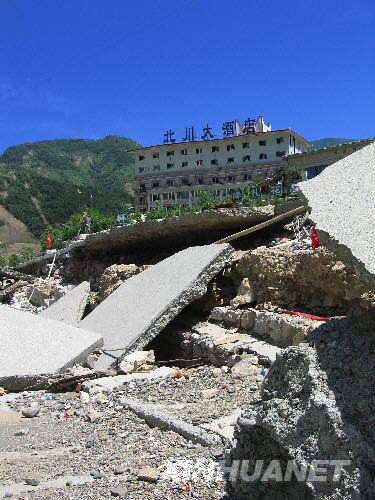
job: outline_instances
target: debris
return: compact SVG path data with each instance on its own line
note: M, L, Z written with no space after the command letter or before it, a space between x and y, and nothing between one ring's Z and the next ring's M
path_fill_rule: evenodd
M143 270L137 266L133 264L121 264L119 265L115 264L105 269L103 273L100 277L98 283L99 297L99 301L101 302L111 295L123 282L134 276Z
M149 467L145 467L147 468L144 468L139 471L137 476L140 481L154 482L158 482L157 481L159 477L159 472L155 469Z
M36 406L28 408L26 408L22 409L22 415L27 418L32 418L36 417L39 413L40 411L40 407Z
M227 344L234 343L239 341L241 337L239 334L230 334L228 335L226 331L225 335L219 338L214 340L213 343L216 346L224 345Z
M214 397L218 394L218 390L214 388L210 389L206 389L201 392L201 395L203 399L210 399Z
M150 350L151 351L136 351L130 354L125 356L119 364L119 372L125 374L133 372L152 368L152 364L155 362L155 358L154 351Z
M48 377L64 371L70 366L85 359L89 353L102 345L102 340L98 334L81 329L77 329L72 326L37 316L27 312L17 310L1 304L0 309L0 326L2 347L0 351L0 384L9 390L22 390L26 388L42 388L48 385Z
M319 239L323 245L335 252L339 259L354 270L357 276L375 285L375 227L373 223L375 216L374 206L375 192L374 168L375 160L375 143L372 143L327 167L321 174L310 180L299 184L300 189L311 210L310 218L313 222L317 231Z
M108 368L129 353L145 346L187 305L202 296L206 291L208 282L219 272L230 259L233 249L229 244L192 247L177 253L152 267L126 281L81 322L81 327L101 334L104 339L104 350L105 354L100 357L96 366L100 368Z
M40 481L36 479L31 478L27 478L24 480L27 485L36 486L38 486L40 483Z
M88 296L90 292L90 284L87 282L82 282L81 284L70 291L61 298L55 302L49 307L40 313L41 316L47 318L63 322L74 326L78 325L83 315L86 305Z
M124 398L119 401L124 407L134 412L141 418L145 419L149 425L158 427L165 430L171 430L181 435L187 439L195 443L199 443L204 446L212 446L221 444L221 440L215 435L208 434L200 428L184 422L171 416L167 413L156 410L152 406L146 405L138 401L127 398Z
M160 367L148 372L141 372L133 373L125 375L120 375L108 377L108 376L85 382L82 385L82 390L85 391L91 390L93 388L97 388L100 390L108 390L110 391L120 387L127 383L138 380L152 380L172 376L177 372L174 369L166 367Z
M97 421L101 418L101 414L99 412L92 408L89 408L86 412L85 416L87 421L91 423L95 423Z

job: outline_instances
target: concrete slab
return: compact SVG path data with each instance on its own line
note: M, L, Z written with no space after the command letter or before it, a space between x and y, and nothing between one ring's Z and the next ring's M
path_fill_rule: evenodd
M29 388L43 388L48 378L54 374L63 372L69 367L84 360L93 350L102 346L103 342L100 334L73 327L60 322L41 317L28 312L17 310L7 306L0 305L0 385L9 390L23 390Z
M240 409L235 409L230 415L226 415L222 417L218 418L207 424L202 424L201 427L210 431L212 431L218 434L228 441L233 442L234 440L234 428L236 424L238 418L241 414L242 410Z
M149 372L137 372L124 375L119 375L111 377L103 377L96 379L84 382L82 385L82 389L85 391L89 391L91 388L96 387L100 389L107 390L111 391L125 384L135 381L144 380L148 381L157 379L162 378L170 377L177 370L167 367L160 367L156 369Z
M106 368L125 355L136 350L142 350L171 320L177 316L184 307L202 296L206 292L208 283L230 260L233 249L229 244L192 247L177 253L141 273L130 278L116 290L79 324L84 328L99 333L104 338L104 351L109 351L104 363L99 362L96 367Z
M240 347L246 352L254 354L263 360L267 360L269 363L273 363L276 359L277 355L281 352L281 348L264 341L260 340L252 335L240 333L239 338L234 344L229 343L223 345L215 346L215 340L225 337L227 329L223 328L218 325L210 323L203 324L193 327L193 331L197 332L201 336L200 340L199 338L195 339L195 343L206 350L215 353L215 349L219 348L223 352L227 351L229 353L233 352L233 346Z
M310 219L316 224L318 236L322 243L334 252L343 262L354 270L358 275L375 286L375 202L375 142L331 165L315 178L299 184L302 193L306 199L311 211Z
M77 326L82 318L87 303L87 299L90 292L90 286L89 282L84 281L46 309L39 314L43 317L63 322L75 326Z

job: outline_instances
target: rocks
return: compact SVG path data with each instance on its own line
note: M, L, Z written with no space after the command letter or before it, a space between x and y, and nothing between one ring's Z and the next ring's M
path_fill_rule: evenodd
M128 491L126 488L118 487L114 487L116 488L111 488L110 492L111 496L115 497L124 498L128 497Z
M138 480L142 481L153 482L157 482L157 481L159 477L159 472L155 469L148 467L140 470L137 475Z
M131 373L135 371L142 371L149 370L152 366L155 361L154 351L150 350L151 351L136 351L124 357L122 361L119 364L119 369L120 373L126 374Z
M233 453L233 459L249 458L249 454L259 460L265 459L267 465L272 459L282 459L282 470L284 474L287 457L293 457L299 467L303 464L311 464L313 460L347 460L345 472L337 482L306 482L284 485L284 499L292 496L319 498L349 498L346 493L351 491L351 498L373 498L375 494L370 464L375 452L375 440L372 397L374 392L375 368L373 356L375 341L372 333L375 329L375 319L374 312L366 314L361 314L323 324L309 335L310 345L289 348L284 350L272 366L262 385L262 399L256 404L247 404L236 429L237 444ZM259 498L266 487L259 481L248 483L240 480L232 485L238 498ZM272 490L275 497L277 490Z
M93 423L97 422L101 417L101 415L99 412L92 408L89 408L86 412L85 417L88 422Z
M29 485L33 486L37 486L41 483L40 482L38 479L30 478L26 478L25 481L26 484Z
M102 368L108 368L129 353L141 349L151 341L182 309L205 293L208 283L224 266L230 259L233 249L229 244L192 247L177 253L139 274L130 278L115 291L81 322L82 327L104 336L104 350L110 349L107 355L102 355L96 366Z
M102 345L102 339L98 334L81 329L77 329L72 326L11 308L7 306L0 306L0 326L2 347L0 351L0 384L10 390L20 390L31 387L36 388L45 387L50 376L63 372L69 367L85 359L88 354Z
M202 398L205 399L210 399L214 397L215 397L218 392L218 389L217 389L211 388L213 389L207 389L202 391L201 394Z
M133 264L114 264L106 269L100 277L98 283L99 297L99 301L101 302L114 292L120 285L130 278L140 273L143 269Z
M33 406L35 407L31 407L22 409L22 415L27 418L34 418L38 415L40 411L40 407L38 406Z
M330 252L322 247L313 252L309 250L299 252L295 252L291 249L280 249L271 247L244 252L236 262L232 271L243 280L239 287L237 297L231 302L234 306L255 301L259 304L270 302L275 305L288 309L292 309L301 305L308 305L310 311L326 311L326 315L341 315L346 313L351 304L355 302L366 308L373 307L375 303L375 289L360 279Z

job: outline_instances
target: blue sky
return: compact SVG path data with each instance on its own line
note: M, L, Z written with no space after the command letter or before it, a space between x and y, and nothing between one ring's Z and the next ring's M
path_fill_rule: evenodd
M324 137L349 137L358 138L375 136L375 2L371 0L168 0L0 0L0 151L11 145L36 140L73 137L96 138L111 134L128 136L145 145L160 143L166 128L173 128L178 139L184 136L184 127L194 125L198 131L208 122L220 137L222 122L236 118L241 120L261 114L272 123L274 129L291 127L309 139Z

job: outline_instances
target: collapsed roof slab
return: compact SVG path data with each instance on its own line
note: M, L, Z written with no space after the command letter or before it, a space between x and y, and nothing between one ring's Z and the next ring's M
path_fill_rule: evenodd
M77 326L82 318L90 291L90 283L85 281L73 289L46 309L41 312L39 316L63 322L70 325Z
M310 180L299 184L301 191L311 210L310 218L316 226L319 239L326 247L335 252L337 256L361 278L375 285L375 142L327 167L320 175Z
M48 380L53 374L62 373L68 368L83 361L94 350L102 346L103 340L99 334L79 329L61 322L41 317L28 312L17 310L5 305L0 305L0 386L13 391L43 388Z
M130 352L144 348L172 319L176 317L185 306L204 295L207 289L207 284L230 260L233 249L229 244L213 244L204 246L192 247L177 253L127 280L79 324L84 328L96 332L103 337L105 354L99 359L97 367L106 368Z

